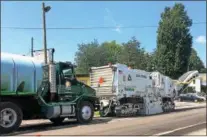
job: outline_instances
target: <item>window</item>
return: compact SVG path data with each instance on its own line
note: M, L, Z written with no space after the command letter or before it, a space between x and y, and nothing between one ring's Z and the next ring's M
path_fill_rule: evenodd
M63 70L63 72L64 76L68 76L72 75L72 69L70 68L68 69Z
M193 80L193 84L195 84L195 80Z

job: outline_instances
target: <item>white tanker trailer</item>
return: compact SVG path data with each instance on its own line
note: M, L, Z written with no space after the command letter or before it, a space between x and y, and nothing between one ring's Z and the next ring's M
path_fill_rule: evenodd
M6 53L1 53L1 80L0 103L0 134L4 133L8 133L18 129L23 119L24 120L41 118L48 119L55 124L61 124L65 118L75 118L81 123L88 123L93 119L94 111L99 106L95 91L90 87L76 80L74 69L74 65L69 62L60 62L54 63L53 60L48 64L44 65L44 63L36 60L34 58L30 57Z

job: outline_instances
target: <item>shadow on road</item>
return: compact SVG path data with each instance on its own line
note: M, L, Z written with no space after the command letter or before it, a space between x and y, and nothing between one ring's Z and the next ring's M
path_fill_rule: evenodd
M35 132L47 131L49 130L62 129L72 127L70 128L83 125L85 124L80 124L76 121L66 121L61 125L57 126L52 124L53 123L48 122L48 123L35 124L27 126L20 127L18 131L10 134L6 134L8 137L8 135L11 136L22 134L25 134ZM171 113L181 112L195 109L206 108L206 106L199 106L201 107L196 107L184 108L176 109L175 111L171 112L164 113L152 115L146 116L136 116L139 117L148 117L158 115L165 115ZM90 123L86 125L101 124L106 123L114 119L120 119L121 117L120 118L110 117L107 117L103 118L94 118L94 120Z
M101 118L97 119L95 118L91 123L85 124L79 124L76 120L72 121L73 120L68 121L66 120L63 124L59 125L55 125L50 122L46 123L36 124L32 124L28 126L23 126L18 129L19 130L13 133L1 135L0 136L13 136L21 134L26 134L36 132L46 131L59 129L70 128L83 125L87 125L100 124L106 123L112 120L112 118L103 118L105 119Z
M158 115L164 115L172 113L181 112L185 112L185 111L197 109L206 108L206 106L196 106L196 107L182 108L178 108L171 112L166 112L158 114L156 114L145 116L139 116L142 117L148 117Z

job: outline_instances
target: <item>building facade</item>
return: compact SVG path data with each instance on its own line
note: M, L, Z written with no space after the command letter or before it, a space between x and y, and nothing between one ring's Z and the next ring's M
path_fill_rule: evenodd
M200 91L205 90L206 84L206 73L200 73L198 77L192 81L189 85L189 87L191 87L197 92L202 92Z
M85 84L89 86L90 86L90 79L89 74L76 74L77 80L84 83Z

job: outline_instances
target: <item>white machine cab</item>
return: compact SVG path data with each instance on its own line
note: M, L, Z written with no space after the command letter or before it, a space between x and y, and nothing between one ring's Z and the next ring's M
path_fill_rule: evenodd
M174 104L172 99L174 96L173 91L174 93L174 88L172 80L170 78L163 75L158 72L148 72L143 70L133 69L128 68L125 64L116 64L115 65L111 65L99 67L92 67L90 75L91 82L91 86L96 90L97 95L100 99L100 102L103 103L103 110L108 106L115 109L115 113L119 115L121 113L125 115L126 113L130 114L133 113L152 114L160 113L164 111L172 110L174 108Z

